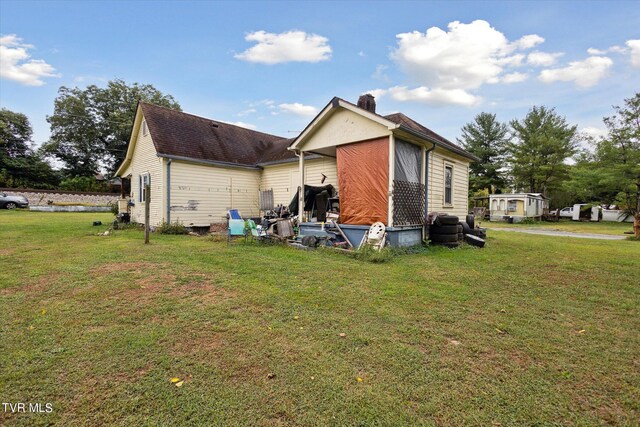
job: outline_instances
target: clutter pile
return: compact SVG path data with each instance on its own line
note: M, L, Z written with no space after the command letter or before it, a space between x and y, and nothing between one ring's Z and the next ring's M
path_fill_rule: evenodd
M481 228L475 224L475 218L473 214L466 215L465 221L460 221L457 216L433 212L428 216L429 232L429 239L432 244L441 245L451 248L455 248L459 246L462 241L474 246L481 248L485 246L486 232L486 228Z

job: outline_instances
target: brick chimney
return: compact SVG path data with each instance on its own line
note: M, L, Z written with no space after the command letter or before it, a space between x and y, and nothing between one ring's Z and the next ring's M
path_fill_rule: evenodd
M359 97L357 104L357 106L373 113L376 113L376 105L374 96L370 94L364 94Z

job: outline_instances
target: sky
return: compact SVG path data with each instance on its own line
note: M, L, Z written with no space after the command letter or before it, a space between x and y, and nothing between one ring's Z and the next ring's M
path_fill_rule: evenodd
M26 114L34 128L33 140L38 146L50 137L46 117L53 113L54 100L60 87L104 86L111 79L150 84L175 98L186 112L289 138L296 136L335 95L354 103L363 92L375 94L378 114L402 112L454 142L460 135L460 128L481 112L495 113L500 121L522 119L533 105L551 107L582 131L597 136L604 132L602 118L640 90L640 1L527 1L523 2L457 1L390 2L378 1L289 2L137 1L26 1L0 0L0 107Z

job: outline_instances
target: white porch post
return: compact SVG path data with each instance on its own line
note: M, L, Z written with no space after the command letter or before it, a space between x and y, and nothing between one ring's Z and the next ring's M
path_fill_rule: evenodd
M426 147L422 145L421 150L421 172L420 183L423 185L427 184L426 183L426 170L425 166L426 162Z
M304 152L300 150L299 157L299 171L300 181L298 191L298 220L300 224L303 220L304 210L304 184L305 180L304 173Z
M388 217L387 226L392 228L393 224L393 182L395 167L395 139L392 133L389 138L389 173L388 196Z
M427 216L426 208L426 199L428 196L426 193L426 187L427 189L426 181L427 177L426 176L426 157L427 159L426 151L426 147L422 145L421 150L420 175L420 183L424 186L425 190L425 202L423 206L424 211L423 219ZM422 230L422 237L423 241L427 236L426 235L426 227L427 226L423 225Z

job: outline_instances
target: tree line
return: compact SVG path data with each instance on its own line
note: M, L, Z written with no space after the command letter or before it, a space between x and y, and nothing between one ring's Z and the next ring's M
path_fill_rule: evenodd
M571 125L552 108L534 106L522 120L514 119L507 123L498 121L495 114L484 112L477 115L473 121L463 126L458 142L481 160L470 165L470 196L517 191L542 193L550 198L554 207L568 206L576 202L615 204L635 215L640 211L640 93L636 93L619 107L613 107L613 114L603 119L607 132L606 137L596 138L578 134L576 125ZM0 187L60 188L73 190L102 191L105 186L94 178L101 169L110 178L124 159L138 102L143 101L182 111L179 103L170 95L164 94L151 85L135 83L130 85L116 78L102 88L92 84L84 89L61 87L55 100L53 115L46 117L51 129L51 138L37 149L32 140L32 128L26 115L5 109L0 109ZM52 168L50 159L60 168Z
M81 191L106 191L108 185L96 179L96 174L104 170L107 179L112 176L124 159L138 102L143 101L181 111L180 106L171 95L164 94L151 85L135 83L130 85L119 79L110 81L103 89L93 84L84 89L61 87L55 100L53 114L47 117L51 132L50 139L37 148L32 140L33 130L28 118L23 114L4 109L0 109L0 187L53 189L57 188ZM50 161L61 167L52 168Z
M616 205L638 218L640 210L640 92L632 97L624 100L624 105L613 107L613 115L602 118L607 130L607 135L598 138L578 133L577 126L569 124L566 119L550 108L534 106L522 120L513 119L508 123L498 121L495 114L484 112L477 115L473 121L463 126L459 143L467 150L479 157L480 161L470 165L470 196L480 196L511 191L541 193L550 198L552 206L560 208L577 203L598 203L606 205Z

